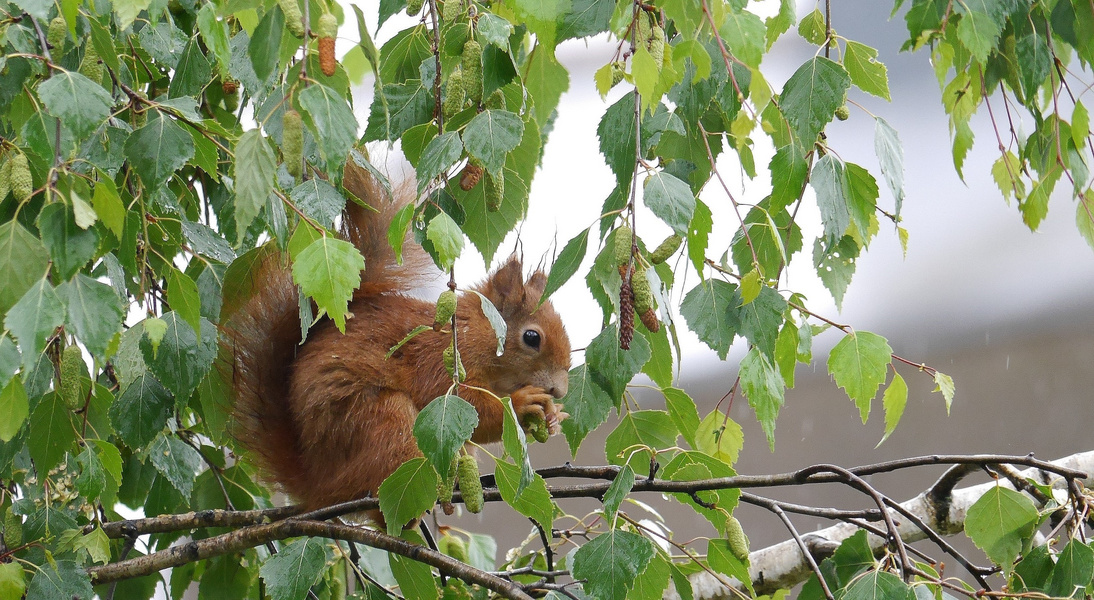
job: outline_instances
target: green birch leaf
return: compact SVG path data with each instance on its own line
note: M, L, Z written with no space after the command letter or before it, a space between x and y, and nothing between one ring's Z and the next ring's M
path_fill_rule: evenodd
M438 473L446 475L450 466L458 451L471 436L479 421L478 413L470 403L456 396L446 395L435 399L420 412L416 418L413 429L419 449L431 462Z
M617 183L621 186L628 186L635 169L636 148L635 101L633 94L638 92L630 92L619 99L606 110L597 128L600 152L605 156L605 161L615 174Z
M463 151L463 144L458 133L453 130L431 139L426 145L416 166L417 182L417 189L419 196L432 180L443 173L460 159Z
M1076 210L1076 225L1080 233L1090 247L1094 250L1094 202L1088 200L1094 196L1094 187L1086 192L1087 201L1080 197L1078 200Z
M562 94L568 90L570 84L568 71L556 59L553 48L545 44L537 44L529 58L524 79L525 86L535 105L535 117L540 130L548 125L550 117L557 107ZM480 18L478 24L479 31L481 31L482 19Z
M1038 520L1038 512L1031 499L1020 493L997 485L979 498L968 510L965 525L966 533L976 546L985 552L993 562L1003 568L1004 573L1009 573L1026 540L1035 532Z
M81 453L76 457L80 467L80 472L74 483L78 491L89 500L94 500L99 498L106 486L106 475L101 461L91 445L86 445Z
M591 229L587 228L567 242L552 265L542 294L539 302L541 305L558 289L574 275L587 254L589 230Z
M863 424L867 421L872 400L879 386L884 382L887 368L891 361L892 350L884 337L867 331L856 331L846 335L831 351L828 360L828 370L839 387L843 388L860 409L860 414Z
M612 523L619 506L631 490L635 481L635 473L628 464L620 470L603 496L603 501L604 511L608 523Z
M140 346L145 362L153 374L172 392L180 408L185 406L190 396L212 366L217 350L216 327L203 319L200 331L196 331L175 310L162 315L162 320L167 326L158 348L153 350L151 340L142 339Z
M654 555L655 549L649 540L635 533L615 529L602 534L578 548L573 557L573 575L575 579L585 579L584 589L595 597L604 600L623 600L639 574L644 570Z
M301 287L303 293L313 298L321 311L325 311L334 321L340 331L345 332L345 317L349 301L353 292L360 284L361 272L365 267L363 258L357 248L347 242L329 237L323 237L314 241L298 254L292 268L294 282Z
M85 138L97 129L109 116L113 100L108 92L100 85L78 72L61 70L57 70L38 86L38 94L49 113L55 116L80 139Z
M827 36L824 15L819 9L815 9L799 21L797 31L801 37L811 44L818 45L825 43Z
M955 385L953 379L948 375L936 371L933 377L936 385L934 392L941 392L944 398L948 415L951 407L955 391Z
M752 582L749 573L749 560L742 560L736 557L729 546L729 542L725 539L711 539L708 543L708 550L707 554L710 567L716 571L734 578L744 583L748 589L752 590Z
M284 29L284 13L279 10L267 10L249 39L247 51L255 74L259 82L265 82L276 69L278 64L281 39Z
M426 236L433 246L433 257L436 264L441 270L446 271L451 267L462 252L464 235L458 224L446 213L440 212L430 220L426 230Z
M679 432L693 449L697 448L697 430L700 425L700 419L695 402L685 391L677 388L663 388L662 392L666 400L666 409ZM567 405L567 410L570 411L570 405Z
M435 579L429 566L421 562L392 553L388 553L388 561L389 569L404 598L413 598L417 600L437 600L440 596ZM401 536L412 543L423 546L426 542L414 531L404 531ZM383 592L377 591L381 596L384 596Z
M1071 133L1072 140L1077 147L1081 147L1085 145L1085 141L1090 132L1090 117L1087 109L1081 101L1076 101L1072 114Z
M762 286L757 297L751 302L737 308L739 324L738 333L743 336L771 360L774 354L776 340L780 327L784 321L782 314L786 309L787 305L786 300L773 288L766 286ZM738 288L737 294L741 294L742 290ZM740 296L735 296L735 300L740 300Z
M167 286L166 294L170 308L181 316L195 331L200 329L201 310L197 285L189 276L175 268L169 267L165 275Z
M522 468L516 465L499 459L495 461L495 476L499 491L504 501L514 508L519 513L536 521L546 530L550 530L553 523L554 516L558 510L548 491L544 479L538 474L534 473L531 481L521 492L517 492L522 475Z
M121 300L111 287L83 274L78 274L71 280L60 285L57 290L67 309L66 322L96 359L105 358L110 342L122 329L124 314L124 307Z
M850 216L844 183L844 164L834 154L826 154L814 165L810 182L816 193L817 203L820 210L825 236L828 242L832 243L842 237L850 223Z
M689 224L695 211L696 203L695 197L689 185L678 178L666 172L662 171L648 178L644 185L643 200L646 206L657 216L670 226L678 234L685 237L688 233Z
M813 260L818 275L835 300L838 311L842 309L842 301L856 269L856 260L860 254L860 249L852 236L848 235L842 237L836 245L830 246L823 243L821 239L815 240Z
M71 422L69 409L58 393L49 393L39 401L30 418L30 433L27 440L27 446L36 467L44 472L50 471L61 462L66 453L76 440L76 433Z
M771 450L774 451L774 437L775 423L779 412L785 401L785 384L780 373L767 356L761 353L758 348L752 348L742 361L740 369L741 387L765 433Z
M390 535L398 535L409 522L420 517L427 510L431 508L437 499L437 475L427 458L419 457L407 461L386 478L378 490L379 504L387 525L387 530Z
M150 460L157 471L167 479L170 484L186 498L190 497L196 476L203 463L201 456L195 449L173 436L167 435L160 435L151 445L148 450Z
M0 564L0 598L7 600L18 600L23 598L26 586L24 569L19 562L13 561L12 563Z
M101 175L95 186L92 198L92 207L105 226L120 239L123 235L126 215L126 209L119 196L114 182L105 176Z
M895 200L895 215L899 216L905 194L904 189L904 182L903 149L897 131L893 128L883 119L878 116L875 127L875 153L878 158L883 176Z
M324 227L333 228L335 220L340 217L345 207L346 199L336 188L329 183L319 178L313 178L299 184L291 191L290 198L300 211Z
M799 146L795 144L787 144L776 151L769 164L772 181L771 203L769 210L776 213L795 202L801 197L809 170L809 166Z
M887 100L891 100L888 82L886 65L875 60L878 54L876 49L858 42L848 41L845 47L845 54L843 63L853 84L863 91Z
M853 163L845 163L843 173L843 190L850 219L864 236L870 228L870 224L875 212L878 195L878 187L875 179L865 168Z
M644 446L655 451L675 446L678 433L668 413L664 411L650 410L640 410L628 413L621 419L619 424L608 436L605 441L605 450L610 464L619 465L630 464L637 474L645 476L649 475L649 453L641 450L635 446Z
M241 136L235 147L234 173L235 177L235 217L238 236L242 239L251 223L265 205L269 196L274 191L277 166L277 161L273 150L259 129L252 129Z
M520 144L524 131L524 123L517 114L504 110L487 110L478 114L468 123L463 132L464 145L470 155L480 160L488 171L493 174L500 173L505 161L506 155Z
M163 428L171 414L174 404L171 394L151 373L145 372L138 375L124 390L110 407L109 414L111 422L120 439L132 448L139 448L152 441Z
M895 373L882 398L882 402L885 413L885 428L883 436L877 445L879 446L892 434L900 420L906 405L908 393L907 384L899 373Z
M29 403L25 388L21 378L13 377L0 392L0 441L10 442L21 429L29 414Z
M217 10L215 5L210 3L204 3L197 13L197 25L202 39L217 61L219 73L225 75L229 73L229 66L231 62L231 52L226 22L217 19Z
M1077 539L1071 539L1060 553L1054 566L1045 593L1051 597L1076 598L1084 598L1094 576L1094 550L1088 545Z
M212 78L211 65L202 50L201 46L196 37L189 40L185 46L168 88L168 96L172 98L199 97Z
M302 109L307 113L316 139L330 171L341 172L341 167L357 139L358 123L344 97L325 85L317 83L308 87L299 94L299 102Z
M794 0L780 0L780 8L777 14L765 20L766 30L765 40L768 51L775 41L793 25L796 17L796 4Z
M15 343L8 334L0 334L0 387L7 385L18 369L21 363L21 357L18 349Z
M53 333L56 328L64 323L65 315L65 306L58 294L44 277L24 294L22 298L9 310L4 320L4 327L12 333L18 343L23 359L23 365L26 370L36 361L40 353L44 350L47 338Z
M993 49L1002 31L1002 25L991 16L982 11L964 11L957 25L956 33L958 38L978 62L983 64Z
M561 423L562 431L568 443L572 456L576 456L577 451L587 434L605 422L614 403L610 395L598 384L586 365L582 364L570 370L568 392L559 402L564 404L570 416Z
M841 65L823 57L815 57L801 66L788 80L784 86L780 105L785 116L794 131L798 144L805 148L811 147L817 136L833 118L835 110L844 104L846 93L850 85L850 77Z
M633 588L627 597L636 600L658 600L662 598L670 580L670 567L668 562L660 553L655 553L654 557L636 579Z
M788 389L795 386L795 373L798 355L797 351L800 343L799 328L790 320L786 320L776 339L775 350L773 358Z
M326 541L316 538L301 538L293 541L282 548L278 553L271 556L263 563L259 570L260 576L265 583L267 592L273 600L294 600L307 597L309 589L318 582L326 566L327 556Z
M740 325L735 302L736 285L717 279L709 279L699 284L685 295L680 310L689 328L724 361Z
M765 38L766 34L766 26L759 16L748 10L734 8L725 12L725 20L719 28L719 33L723 40L726 40L733 54L752 69L758 69L766 48Z
M694 433L695 443L692 448L732 466L737 461L744 442L743 430L739 424L718 409L712 411L699 423Z
M842 596L843 600L874 600L882 597L888 600L916 600L917 595L909 585L905 583L897 576L885 571L874 570L850 582Z
M506 453L521 468L513 495L519 497L533 480L534 472L531 465L527 449L527 437L520 423L514 409L511 398L505 399L503 416L502 444Z
M58 560L42 566L37 572L27 588L27 598L37 600L91 600L95 597L89 576L85 569L72 560Z
M43 207L39 214L37 221L43 242L48 249L54 265L61 280L68 280L89 261L96 253L99 243L98 235L94 229L83 229L78 226L73 214L64 203L54 203Z
M633 339L629 350L623 350L619 347L618 326L613 322L591 341L586 350L586 361L598 383L610 396L616 406L622 397L627 385L650 358L652 353L648 343L644 337L637 336Z
M168 178L194 156L195 149L192 136L171 119L158 114L150 117L147 124L134 132L126 139L125 154L130 163L140 176L147 189L156 189L166 182Z
M15 219L0 225L0 278L5 282L0 288L0 313L7 313L16 302L37 282L45 275L49 262L49 255L40 240L31 234Z

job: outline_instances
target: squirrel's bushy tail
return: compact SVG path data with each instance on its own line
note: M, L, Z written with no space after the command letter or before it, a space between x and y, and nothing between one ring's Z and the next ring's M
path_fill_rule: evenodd
M293 281L288 257L271 245L260 250L249 271L249 285L237 286L251 291L244 299L225 299L219 367L234 393L232 412L232 434L252 455L266 476L281 483L287 493L297 498L306 497L306 482L300 460L299 437L288 394L293 362L302 338L298 289ZM360 250L366 262L361 287L354 293L354 299L386 293L401 293L415 286L429 269L426 256L419 245L405 243L402 264L397 264L386 234L394 215L413 198L413 187L396 189L392 199L370 173L351 159L345 166L344 187L373 209L366 208L348 200L340 234Z

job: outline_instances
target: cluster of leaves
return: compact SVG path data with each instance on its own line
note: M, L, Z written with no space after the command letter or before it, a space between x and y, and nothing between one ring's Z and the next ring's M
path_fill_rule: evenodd
M132 556L133 546L109 539L99 525L124 505L151 515L202 509L268 507L270 494L245 460L229 461L225 413L229 384L215 367L219 321L252 291L248 273L269 243L287 252L301 294L341 327L364 263L357 249L331 232L348 199L340 178L347 159L372 170L360 142L398 142L416 172L419 199L394 220L393 241L409 230L442 269L452 266L467 238L488 262L527 210L529 188L570 75L554 56L560 42L604 34L618 43L616 57L595 75L601 93L630 86L604 113L597 131L601 150L617 181L598 220L564 245L550 271L545 298L573 276L597 240L602 245L585 280L603 310L604 330L586 348L586 363L572 370L564 433L572 451L615 410L620 418L604 447L609 461L622 467L596 516L602 532L555 564L544 551L514 551L506 567L568 570L594 598L658 598L671 581L686 596L688 574L707 568L749 583L746 542L733 515L739 490L674 495L710 522L720 536L682 561L652 541L656 535L619 509L639 475L681 481L733 476L742 430L720 409L701 417L688 393L672 386L678 351L676 315L723 359L738 336L750 346L732 390L746 395L773 446L776 419L798 363L812 361L811 339L834 324L811 313L802 296L777 288L787 264L807 246L793 215L815 196L824 230L813 243L812 264L838 303L883 219L897 227L904 194L900 138L876 116L877 171L894 198L892 210L881 208L878 180L869 168L840 160L822 133L832 118L847 118L851 89L888 99L887 73L871 47L836 36L818 10L797 23L797 33L825 50L801 65L777 92L760 70L765 53L795 22L794 2L781 0L777 14L764 21L741 0L637 3L611 0L416 3L415 23L376 48L359 8L352 7L359 41L327 76L312 31L324 15L348 21L339 4L325 1L118 2L0 2L0 136L0 279L0 465L3 544L0 596L36 598L91 597L86 567ZM908 13L914 46L933 41L942 75L958 73L943 95L963 148L972 142L967 118L997 82L1037 118L1038 129L993 171L1019 198L1028 223L1062 173L1085 186L1086 111L1076 100L1070 127L1057 113L1066 47L1088 62L1090 9L1077 0L998 6L916 0ZM341 547L300 539L273 556L254 550L175 568L168 588L175 598L196 581L200 591L242 596L263 588L274 598L339 596L345 557ZM388 524L407 522L435 504L437 483L474 429L475 411L461 399L445 395L421 413L415 432L424 456L404 464L379 490ZM884 337L837 324L844 336L828 358L828 370L866 417L883 384L887 435L899 420L908 392ZM742 222L729 248L709 248L713 212L698 196L718 176L717 157L732 151L750 178L757 178L756 136L767 136L777 150L769 163L771 192L754 207L736 204ZM547 533L564 513L528 462L526 437L510 411L493 477L503 500ZM366 554L363 564L375 580L397 583L407 598L440 595L431 569L411 559ZM648 282L661 327L635 326L638 336L623 350L620 291L639 268ZM634 220L639 201L687 243L679 260L652 260ZM641 371L662 389L667 410L635 410L627 399L627 384ZM375 74L375 93L365 124L356 120L349 84L367 70ZM492 540L471 534L461 541L467 562L485 571L496 568ZM201 529L151 535L148 551L220 532ZM122 598L150 597L159 579L155 575L120 583ZM700 279L673 311L674 282L682 269L694 269ZM378 7L381 27L407 3L385 0ZM928 368L949 404L953 381ZM1022 66L1031 51L1057 69ZM483 181L458 175L478 168Z
M996 2L979 1L951 3L928 0L915 0L905 15L910 37L904 48L930 46L932 62L942 93L942 102L949 116L954 166L960 175L975 136L969 121L982 105L988 108L1000 154L990 171L1005 199L1015 199L1025 225L1035 231L1047 214L1049 199L1058 182L1065 178L1076 205L1076 226L1088 243L1094 248L1094 198L1092 194L1090 164L1092 153L1089 113L1081 98L1087 86L1072 64L1074 58L1086 70L1094 59L1094 10L1086 3L1067 0L1022 2L1015 0ZM993 109L991 98L1000 100Z

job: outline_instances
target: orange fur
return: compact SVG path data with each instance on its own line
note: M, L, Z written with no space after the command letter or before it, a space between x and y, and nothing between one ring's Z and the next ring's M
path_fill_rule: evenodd
M379 187L365 170L348 162L344 186L377 210L348 205L341 235L359 248L366 259L361 288L354 294L344 335L327 318L313 327L301 347L297 292L281 253L269 252L253 269L258 291L225 319L224 361L235 393L234 434L253 453L263 471L309 509L375 494L380 483L405 460L420 455L411 429L418 412L452 385L440 356L451 340L451 331L426 331L406 343L389 358L384 355L416 326L433 323L434 304L404 295L428 274L427 256L409 240L405 245L403 266L397 265L386 237L389 220L403 204L384 199ZM563 324L549 302L536 308L547 278L539 270L525 281L520 259L513 257L475 288L495 305L509 327L503 356L496 355L497 340L475 294L461 294L456 315L460 355L467 372L466 385L511 397L521 422L536 413L555 428L565 414L553 401L567 393L570 346ZM458 393L478 410L479 424L471 439L481 444L500 440L504 406L489 393L462 387ZM541 341L538 350L523 341L527 330L537 331Z

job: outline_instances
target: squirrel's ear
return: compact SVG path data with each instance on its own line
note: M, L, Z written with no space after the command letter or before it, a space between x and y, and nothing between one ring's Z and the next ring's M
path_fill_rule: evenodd
M534 291L537 296L541 296L546 287L547 277L545 273L541 270L538 270L531 275L526 284L527 289Z
M521 261L514 256L490 276L485 287L484 293L496 306L500 310L510 307L518 307L523 304L525 293Z

